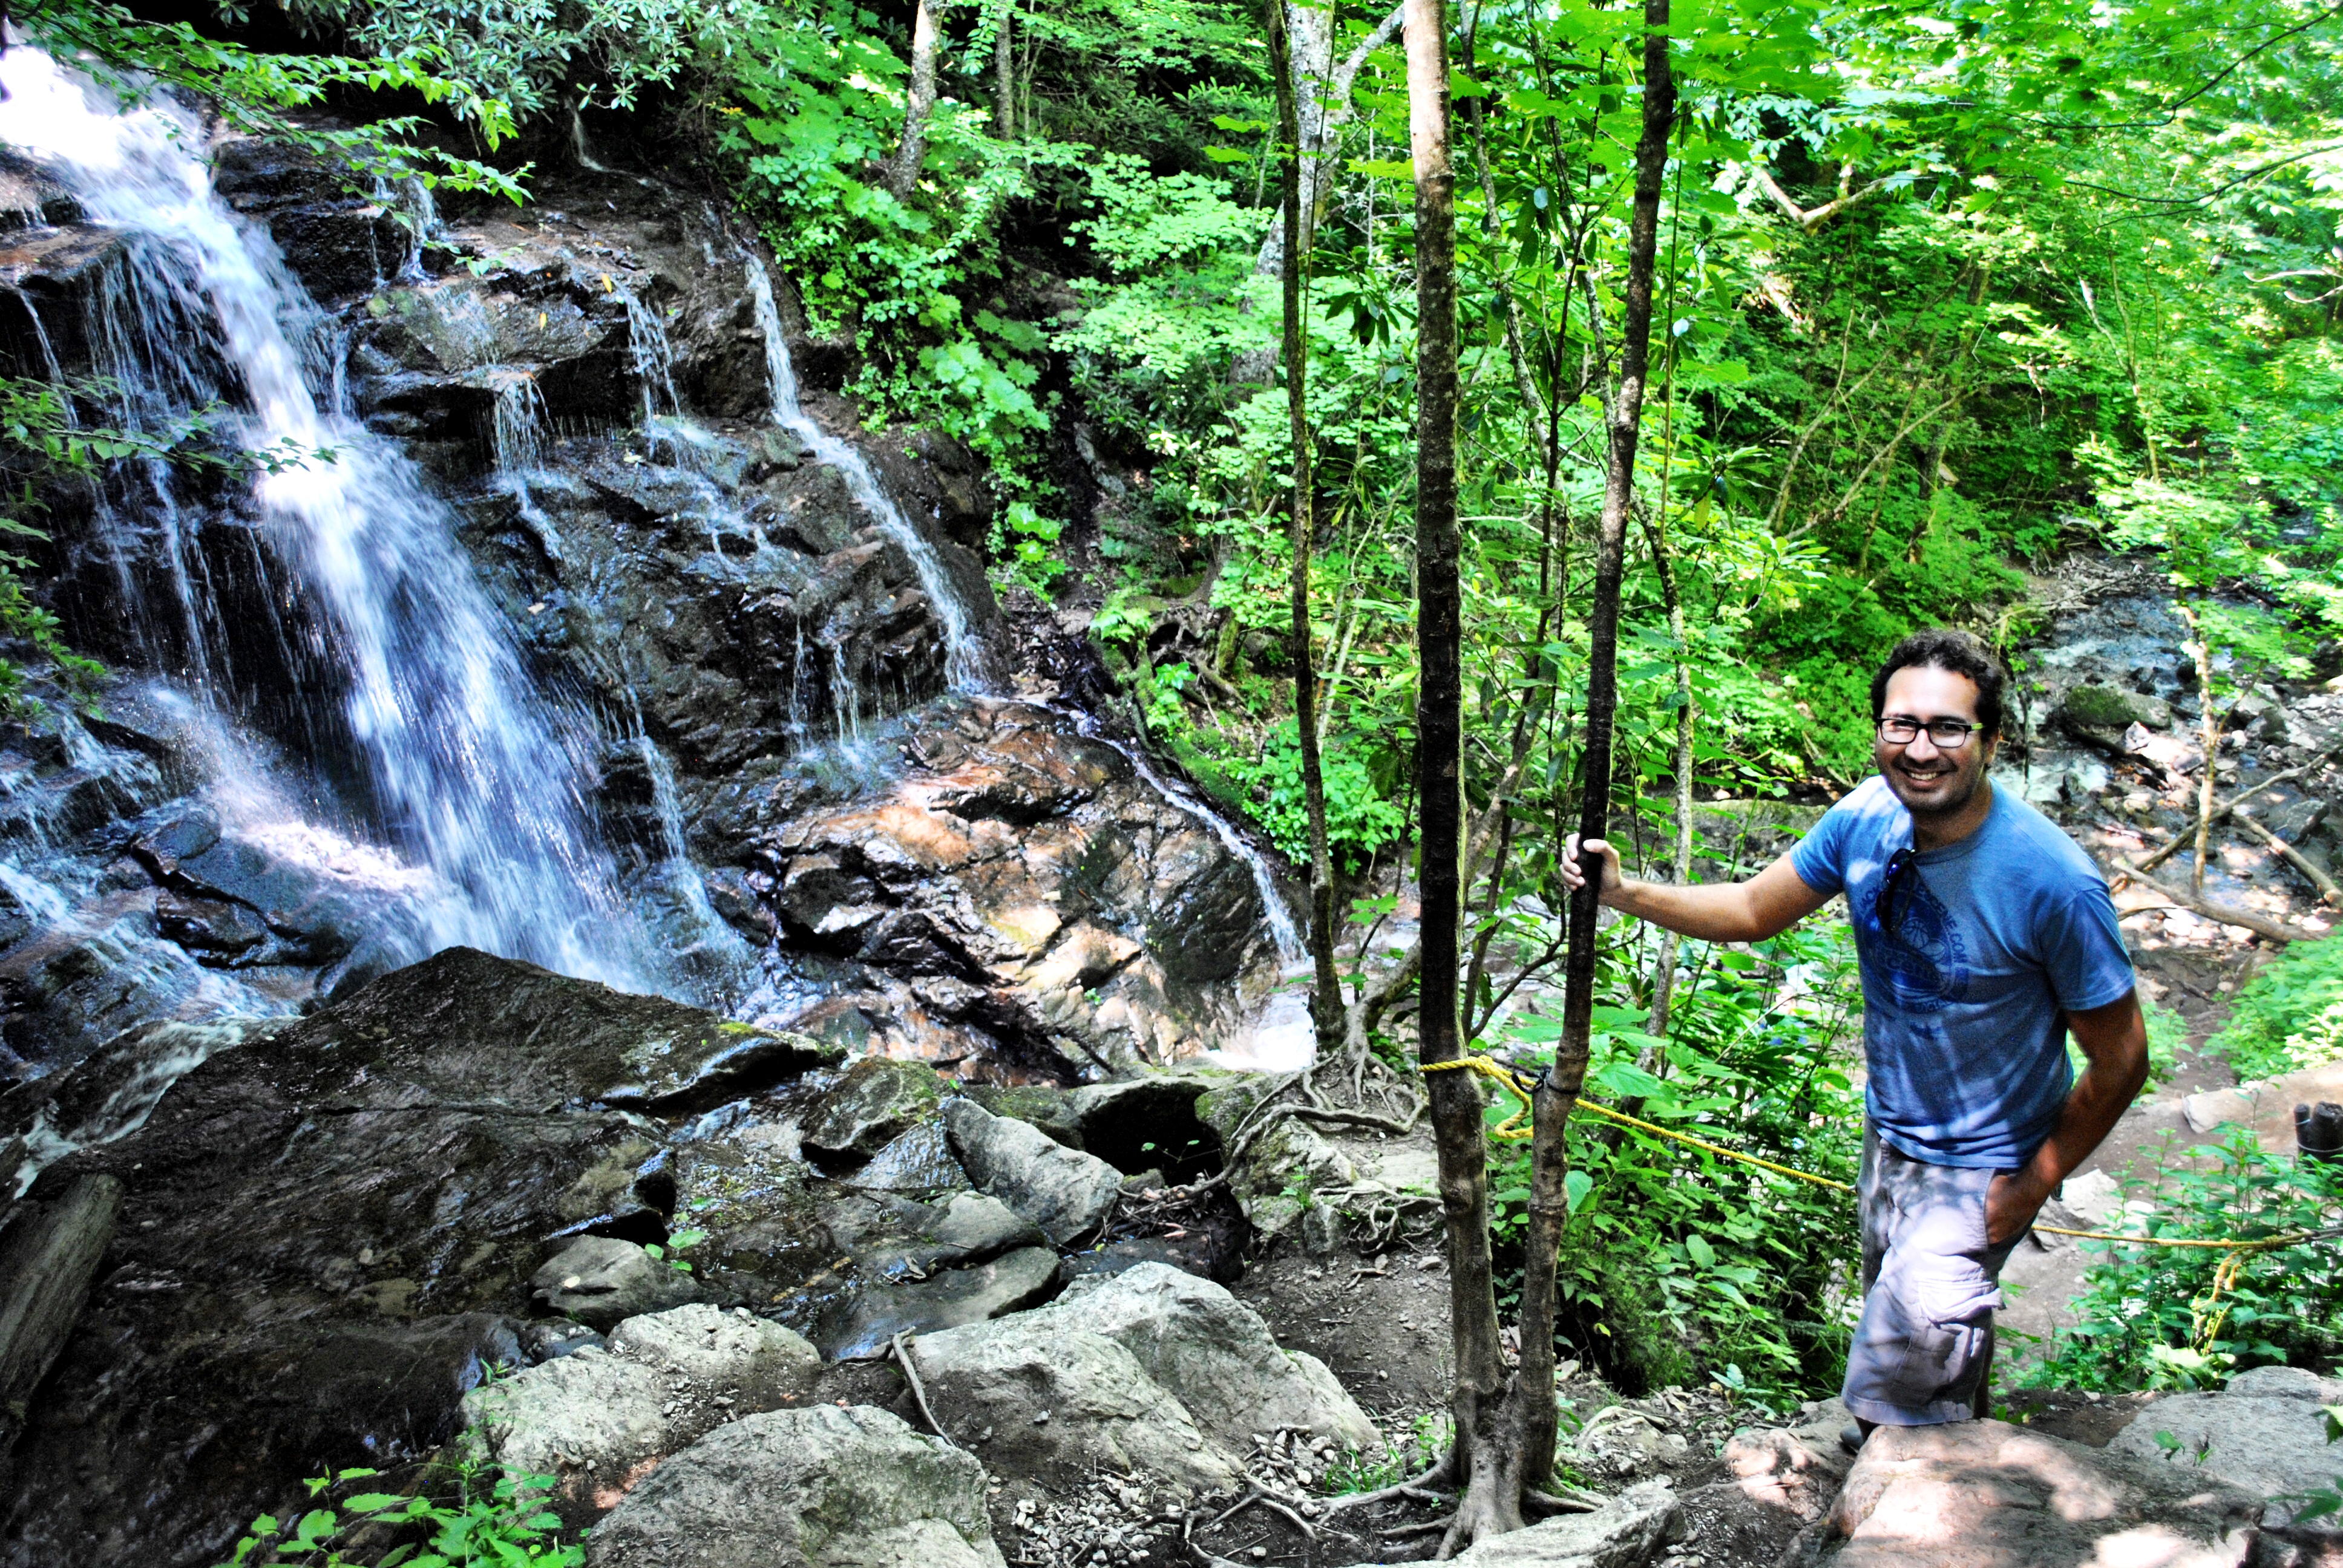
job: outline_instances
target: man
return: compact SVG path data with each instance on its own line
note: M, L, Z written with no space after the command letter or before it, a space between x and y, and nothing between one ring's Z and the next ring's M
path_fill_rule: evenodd
M1754 943L1775 936L1844 891L1856 941L1865 1004L1866 1122L1859 1191L1865 1297L1850 1352L1843 1398L1859 1423L1845 1435L1854 1448L1878 1424L1924 1425L1983 1415L2001 1267L2041 1206L2105 1138L2146 1081L2147 1044L2130 962L2104 879L2088 856L2027 803L1995 789L1987 776L2003 722L2003 671L1977 638L1956 630L1927 630L1900 642L1871 684L1878 774L1835 804L1792 852L1745 883L1675 886L1623 879L1615 849L1597 839L1603 903L1701 940ZM2064 1046L2070 1031L2087 1062L2076 1081ZM1574 889L1584 881L1574 838L1563 872Z

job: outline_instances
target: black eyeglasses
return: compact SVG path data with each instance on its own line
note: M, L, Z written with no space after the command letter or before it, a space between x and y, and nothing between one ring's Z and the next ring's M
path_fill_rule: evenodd
M1892 744L1910 744L1925 729L1935 745L1941 749L1956 749L1966 745L1971 734L1983 728L1978 725L1953 719L1936 719L1925 722L1905 716L1895 716L1879 720L1876 727L1879 737Z
M1903 907L1908 900L1911 889L1918 884L1920 879L1916 868L1916 850L1907 846L1895 851L1886 865L1885 880L1878 902L1881 928L1884 933L1892 933L1899 929Z

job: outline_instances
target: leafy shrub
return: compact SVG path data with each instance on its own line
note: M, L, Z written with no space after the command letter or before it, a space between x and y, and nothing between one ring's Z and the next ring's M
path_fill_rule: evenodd
M2050 1355L2027 1371L2028 1384L2115 1392L2141 1388L2190 1388L2219 1382L2234 1370L2271 1363L2328 1368L2343 1353L2343 1254L2330 1238L2247 1254L2230 1280L2216 1284L2228 1254L2217 1248L2080 1243L2097 1256L2070 1309L2077 1324L2058 1334ZM2234 1129L2224 1143L2189 1148L2190 1165L2167 1167L2153 1177L2127 1181L2126 1190L2154 1190L2160 1208L2144 1221L2144 1234L2177 1239L2260 1239L2327 1230L2343 1220L2343 1168L2262 1152L2250 1132Z
M1269 835L1281 852L1302 863L1309 855L1307 814L1298 727L1291 718L1282 724L1254 758L1218 757L1218 768L1242 789L1248 811ZM1379 792L1368 763L1343 737L1331 737L1322 755L1330 853L1339 865L1354 866L1391 839L1403 825L1400 806Z
M2207 1042L2207 1050L2228 1059L2242 1081L2256 1081L2343 1059L2343 942L2328 940L2293 944L2282 954L2261 967L2237 993L2228 1024Z
M559 1542L560 1518L544 1507L544 1496L556 1483L550 1477L493 1474L492 1468L467 1460L429 1479L446 1481L445 1495L358 1493L330 1502L333 1491L379 1473L372 1469L351 1468L312 1478L305 1484L317 1505L294 1520L263 1514L255 1520L225 1568L347 1568L366 1561L379 1568L577 1568L584 1560L583 1547Z

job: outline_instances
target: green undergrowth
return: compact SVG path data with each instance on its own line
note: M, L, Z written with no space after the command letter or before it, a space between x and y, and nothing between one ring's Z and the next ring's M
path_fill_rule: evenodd
M2329 1372L2343 1356L2343 1248L2333 1236L2247 1254L2231 1279L2216 1282L2229 1254L2217 1248L2079 1243L2093 1257L2069 1310L2075 1325L2060 1332L2023 1379L2028 1385L2107 1392L2216 1386L2235 1372L2257 1365L2287 1364ZM2265 1153L2248 1131L2233 1128L2224 1141L2169 1153L2161 1170L2124 1182L2127 1193L2153 1197L2158 1207L2139 1222L2144 1235L2179 1240L2255 1240L2320 1232L2343 1223L2343 1167Z
M1711 1382L1755 1406L1780 1412L1835 1390L1842 1378L1848 1330L1838 1309L1853 1298L1857 1245L1855 1207L1847 1193L1763 1172L1686 1145L1580 1117L1573 1124L1570 1215L1560 1263L1561 1336L1575 1354L1630 1393ZM1851 1184L1860 1161L1861 1095L1845 1070L1853 1046L1855 963L1843 927L1798 929L1753 951L1693 947L1681 959L1689 975L1666 1042L1646 1036L1641 1010L1599 1007L1586 1097L1600 1103L1634 1107L1642 1119L1793 1168ZM1511 1274L1500 1292L1518 1291L1519 1243L1528 1217L1528 1145L1494 1144L1491 1170L1493 1231ZM1522 1015L1500 1031L1520 1062L1538 1061L1556 1031L1552 1020ZM1513 1110L1503 1095L1489 1111L1493 1121Z
M362 1467L333 1471L306 1482L313 1506L297 1515L256 1517L224 1568L578 1568L584 1561L584 1547L560 1541L561 1520L544 1504L556 1482L545 1476L501 1474L483 1462L466 1460L432 1467L420 1491L409 1493L357 1491L354 1486L380 1473Z
M2207 1042L2207 1050L2228 1060L2241 1081L2253 1081L2343 1060L2343 940L2296 943L2258 970L2237 993L2228 1023Z

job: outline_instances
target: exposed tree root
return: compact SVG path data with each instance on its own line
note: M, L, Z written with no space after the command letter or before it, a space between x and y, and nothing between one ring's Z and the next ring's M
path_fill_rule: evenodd
M1409 1480L1370 1492L1351 1494L1329 1500L1322 1505L1325 1513L1332 1513L1403 1497L1417 1501L1438 1503L1447 1501L1427 1489L1454 1484L1455 1451L1453 1446L1433 1465Z

